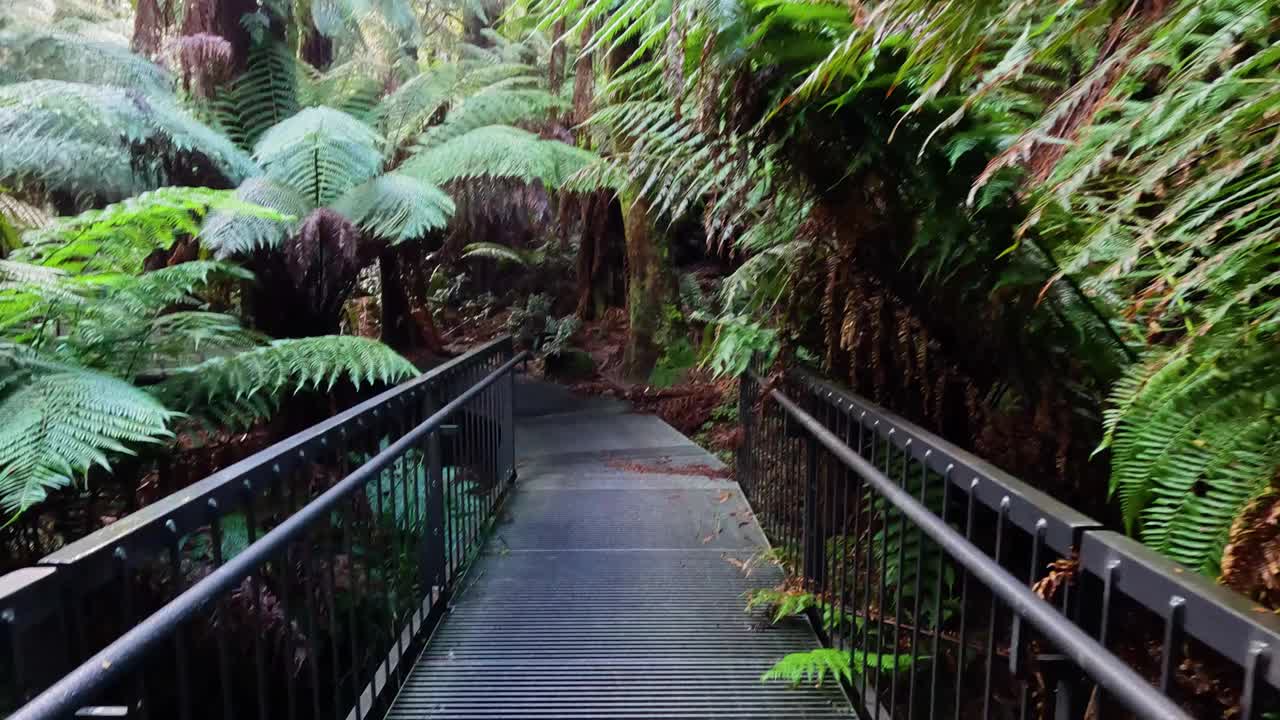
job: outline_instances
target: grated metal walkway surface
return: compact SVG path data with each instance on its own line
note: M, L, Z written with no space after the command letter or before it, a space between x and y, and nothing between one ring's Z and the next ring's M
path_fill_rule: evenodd
M766 543L735 482L695 474L721 463L657 418L625 413L625 407L596 401L581 404L547 386L521 384L517 433L520 479L494 535L404 686L388 717L400 720L439 718L837 718L851 715L837 688L793 688L784 683L762 683L759 676L783 655L817 645L810 627L798 619L773 625L761 614L744 614L744 594L753 588L771 586L781 578L776 568L759 568L745 578L740 566Z

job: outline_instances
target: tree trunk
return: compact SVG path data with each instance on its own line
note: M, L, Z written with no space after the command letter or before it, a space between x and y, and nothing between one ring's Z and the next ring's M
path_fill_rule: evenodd
M624 247L624 231L621 212L618 204L609 191L598 191L587 195L578 196L575 201L580 204L581 212L579 222L581 233L577 259L577 303L575 313L582 321L600 317L607 307L625 304Z
M133 32L130 47L133 52L148 58L155 58L159 53L165 32L172 26L174 19L168 0L138 0L134 21Z
M382 341L397 351L405 352L416 347L413 329L412 306L409 287L404 278L403 248L389 247L379 255L381 283Z
M483 31L491 28L496 24L506 5L506 0L480 0L474 3L466 3L463 20L464 30L463 40L469 44L488 49L493 43L488 38L484 36Z
M579 54L575 64L575 76L571 115L569 123L574 129L575 139L579 145L583 145L585 130L580 127L590 115L594 88L594 69L593 54L585 54L581 51L590 44L593 36L594 22L589 22L584 25L581 35Z
M345 218L331 210L323 208L308 215L298 232L278 251L262 251L256 254L251 264L255 277L252 306L255 327L276 338L296 338L335 334L340 328L343 307L350 296L360 269L371 260L360 253L360 231Z
M624 352L623 375L630 382L643 383L647 381L662 353L663 346L675 330L679 320L676 300L676 286L669 262L667 239L652 221L650 204L632 189L623 198L625 240L628 272L627 303L629 322L628 342Z
M329 67L333 59L333 40L321 34L315 27L309 15L305 19L300 54L302 60L316 69L324 70Z
M563 84L567 57L567 48L562 37L565 32L565 19L561 18L554 24L552 32L553 44L548 65L548 80L549 88L552 94L558 95Z

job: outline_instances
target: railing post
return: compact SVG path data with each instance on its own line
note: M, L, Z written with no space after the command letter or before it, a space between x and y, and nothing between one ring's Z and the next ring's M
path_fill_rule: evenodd
M751 391L753 383L750 368L739 376L738 400L739 412L739 426L742 432L736 455L736 478L746 495L750 498L754 483L754 469L751 465L751 449L754 441L752 424L754 399Z
M430 597L434 587L444 594L447 579L446 574L448 545L449 539L445 533L445 492L440 429L429 433L427 440L427 468L426 521L419 551L420 557L421 579L425 595ZM429 417L439 405L433 397L427 401Z
M806 485L804 511L803 546L804 550L804 578L815 587L820 587L822 583L822 575L824 566L823 553L825 549L821 531L818 524L818 442L812 434L806 434Z
M502 382L504 389L502 401L500 424L500 439L501 447L500 456L506 467L507 474L506 481L513 484L517 477L515 454L514 414L514 403L516 387L515 380L515 371L513 367Z

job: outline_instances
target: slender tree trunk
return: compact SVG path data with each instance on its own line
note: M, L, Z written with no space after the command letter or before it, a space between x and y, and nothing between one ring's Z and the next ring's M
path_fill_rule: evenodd
M152 59L159 53L165 32L174 24L172 9L167 0L138 0L134 17L133 33L130 46L133 52Z
M560 18L553 27L552 34L554 44L549 58L548 77L549 88L552 94L559 94L564 80L567 55L567 47L562 38L565 32L565 18Z
M590 115L593 98L594 80L594 62L593 53L583 53L582 49L588 47L593 37L594 22L589 22L584 25L581 35L579 55L575 63L575 75L572 108L569 123L574 129L575 139L579 145L584 145L585 131L581 126Z
M322 70L328 69L333 59L333 40L318 32L309 15L305 18L300 51L300 58L313 67Z
M640 383L646 382L662 354L663 347L679 325L678 307L675 303L676 286L671 269L666 236L653 224L650 205L632 189L624 195L623 205L628 276L627 301L629 328L628 342L624 352L623 373L628 381Z

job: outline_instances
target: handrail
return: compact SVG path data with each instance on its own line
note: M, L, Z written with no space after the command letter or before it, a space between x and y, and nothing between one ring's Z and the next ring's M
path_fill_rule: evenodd
M192 618L206 606L254 574L255 569L279 554L313 524L325 519L348 496L362 489L369 481L429 435L440 429L444 422L499 379L507 375L528 353L522 352L472 386L259 539L66 675L12 715L9 720L55 720L72 715L111 683L136 667L147 653L169 637L181 623Z
M245 488L236 484L250 481L253 490L286 472L299 461L299 454L315 450L334 431L361 421L393 402L404 402L410 396L474 360L510 344L511 336L503 336L467 352L287 438L225 468L192 485L171 494L101 529L67 545L41 559L40 565L70 565L109 560L116 547L145 535L166 537L174 533L184 533L209 521L204 505L211 499L225 502L227 493L241 493ZM170 520L176 525L172 528L164 527Z
M1105 524L1062 503L948 441L826 379L810 368L792 369L787 376L813 398L832 407L849 418L874 427L881 438L892 436L902 451L951 482L956 489L1020 528L1033 543L1042 542L1062 558L1076 558L1083 579L1089 583L1072 603L1075 609L1106 596L1131 599L1160 623L1165 640L1160 658L1162 683L1168 685L1183 653L1179 638L1194 639L1240 668L1242 679L1241 718L1256 716L1263 687L1280 690L1280 617L1262 610L1246 597L1197 572L1182 567L1131 538L1107 529ZM1103 633L1108 607L1100 607L1072 619L1097 634Z
M1077 627L968 540L843 442L779 390L773 389L768 394L824 448L866 482L975 577L979 579L1017 615L1024 618L1112 695L1141 717L1192 720L1178 705L1150 685L1130 667Z

